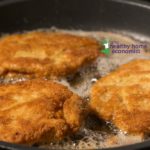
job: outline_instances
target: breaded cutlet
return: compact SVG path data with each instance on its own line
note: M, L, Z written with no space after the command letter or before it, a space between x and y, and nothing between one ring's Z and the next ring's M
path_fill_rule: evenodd
M13 84L0 85L0 141L2 141L14 143L25 144L29 145L60 141L65 137L69 135L73 134L78 131L83 122L83 119L86 113L87 106L85 101L75 94L68 90L68 88L60 84L50 81L35 79L36 80L31 80L20 82Z
M54 32L34 31L35 32L30 32L19 34L14 34L2 37L0 40L0 63L1 61L0 70L0 76L4 78L20 78L24 77L29 78L35 78L39 77L54 78L64 77L75 72L80 68L85 65L92 62L94 60L100 55L100 51L101 47L99 43L94 39L89 37L85 37L73 35L65 33Z
M119 67L118 69L104 77L98 80L92 88L91 91L91 98L90 105L91 109L96 115L105 120L113 122L117 127L123 131L125 131L130 134L149 134L150 132L150 60L138 59L140 60L134 60L130 62Z

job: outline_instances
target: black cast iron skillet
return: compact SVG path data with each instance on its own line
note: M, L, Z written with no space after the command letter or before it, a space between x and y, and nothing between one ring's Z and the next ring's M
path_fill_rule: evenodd
M114 0L0 0L0 34L7 33L11 33L20 31L40 28L44 28L54 26L59 28L68 29L96 30L105 30L109 31L116 30L122 30L145 35L150 37L150 7L149 3L144 1ZM117 148L113 148L110 150L141 150L150 149L150 141L144 141L146 142L126 146ZM12 144L4 142L0 142L0 149L23 150L27 149L32 150L38 149L35 147L28 147L15 144Z

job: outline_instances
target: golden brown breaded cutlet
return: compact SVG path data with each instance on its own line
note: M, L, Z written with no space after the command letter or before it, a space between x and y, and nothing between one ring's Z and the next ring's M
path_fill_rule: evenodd
M75 132L79 129L83 122L83 119L86 112L86 105L85 101L75 94L68 90L68 88L60 84L51 81L39 80L31 80L20 82L14 84L0 85L0 141L5 141L13 143L27 144L30 145L36 143L46 143L52 141L57 141L62 140L66 136Z
M44 77L51 78L62 77L75 72L81 67L86 64L94 60L99 56L101 47L99 43L95 39L87 37L77 36L69 34L62 33L46 32L40 32L31 32L20 34L16 34L7 36L0 39L0 63L1 61L0 70L0 76L7 77L20 77L18 78L25 77Z
M144 60L140 59L142 60L134 60L118 68L117 70L102 78L92 87L91 93L91 97L90 106L93 112L99 116L101 118L108 121L112 121L116 126L122 130L132 134L145 134L150 133L150 60Z

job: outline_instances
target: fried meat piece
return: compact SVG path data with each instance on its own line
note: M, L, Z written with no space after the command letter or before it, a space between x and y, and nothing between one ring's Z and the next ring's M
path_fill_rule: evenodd
M99 116L101 118L108 121L112 121L116 126L122 130L132 134L145 134L150 133L150 60L145 60L139 59L141 60L134 60L118 68L117 70L102 78L92 87L91 94L91 99L90 106L93 112Z
M1 61L0 70L0 76L4 78L15 78L15 79L24 77L27 78L35 78L40 77L53 78L57 78L66 76L75 72L81 67L93 61L99 56L101 47L99 43L95 39L87 37L77 36L69 34L54 32L34 31L36 32L31 32L20 34L15 34L6 36L0 39L0 63Z
M50 81L35 79L37 80L31 80L20 82L14 84L0 85L0 141L4 141L13 143L17 143L30 145L35 144L45 143L62 140L65 137L74 133L78 131L83 122L83 119L86 113L87 106L85 101L75 94L68 90L68 88L60 84Z

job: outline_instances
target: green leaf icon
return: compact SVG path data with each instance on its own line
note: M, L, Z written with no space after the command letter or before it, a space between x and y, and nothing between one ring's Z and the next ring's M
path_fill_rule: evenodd
M110 53L110 48L105 49L101 50L101 52L107 55L111 54Z

